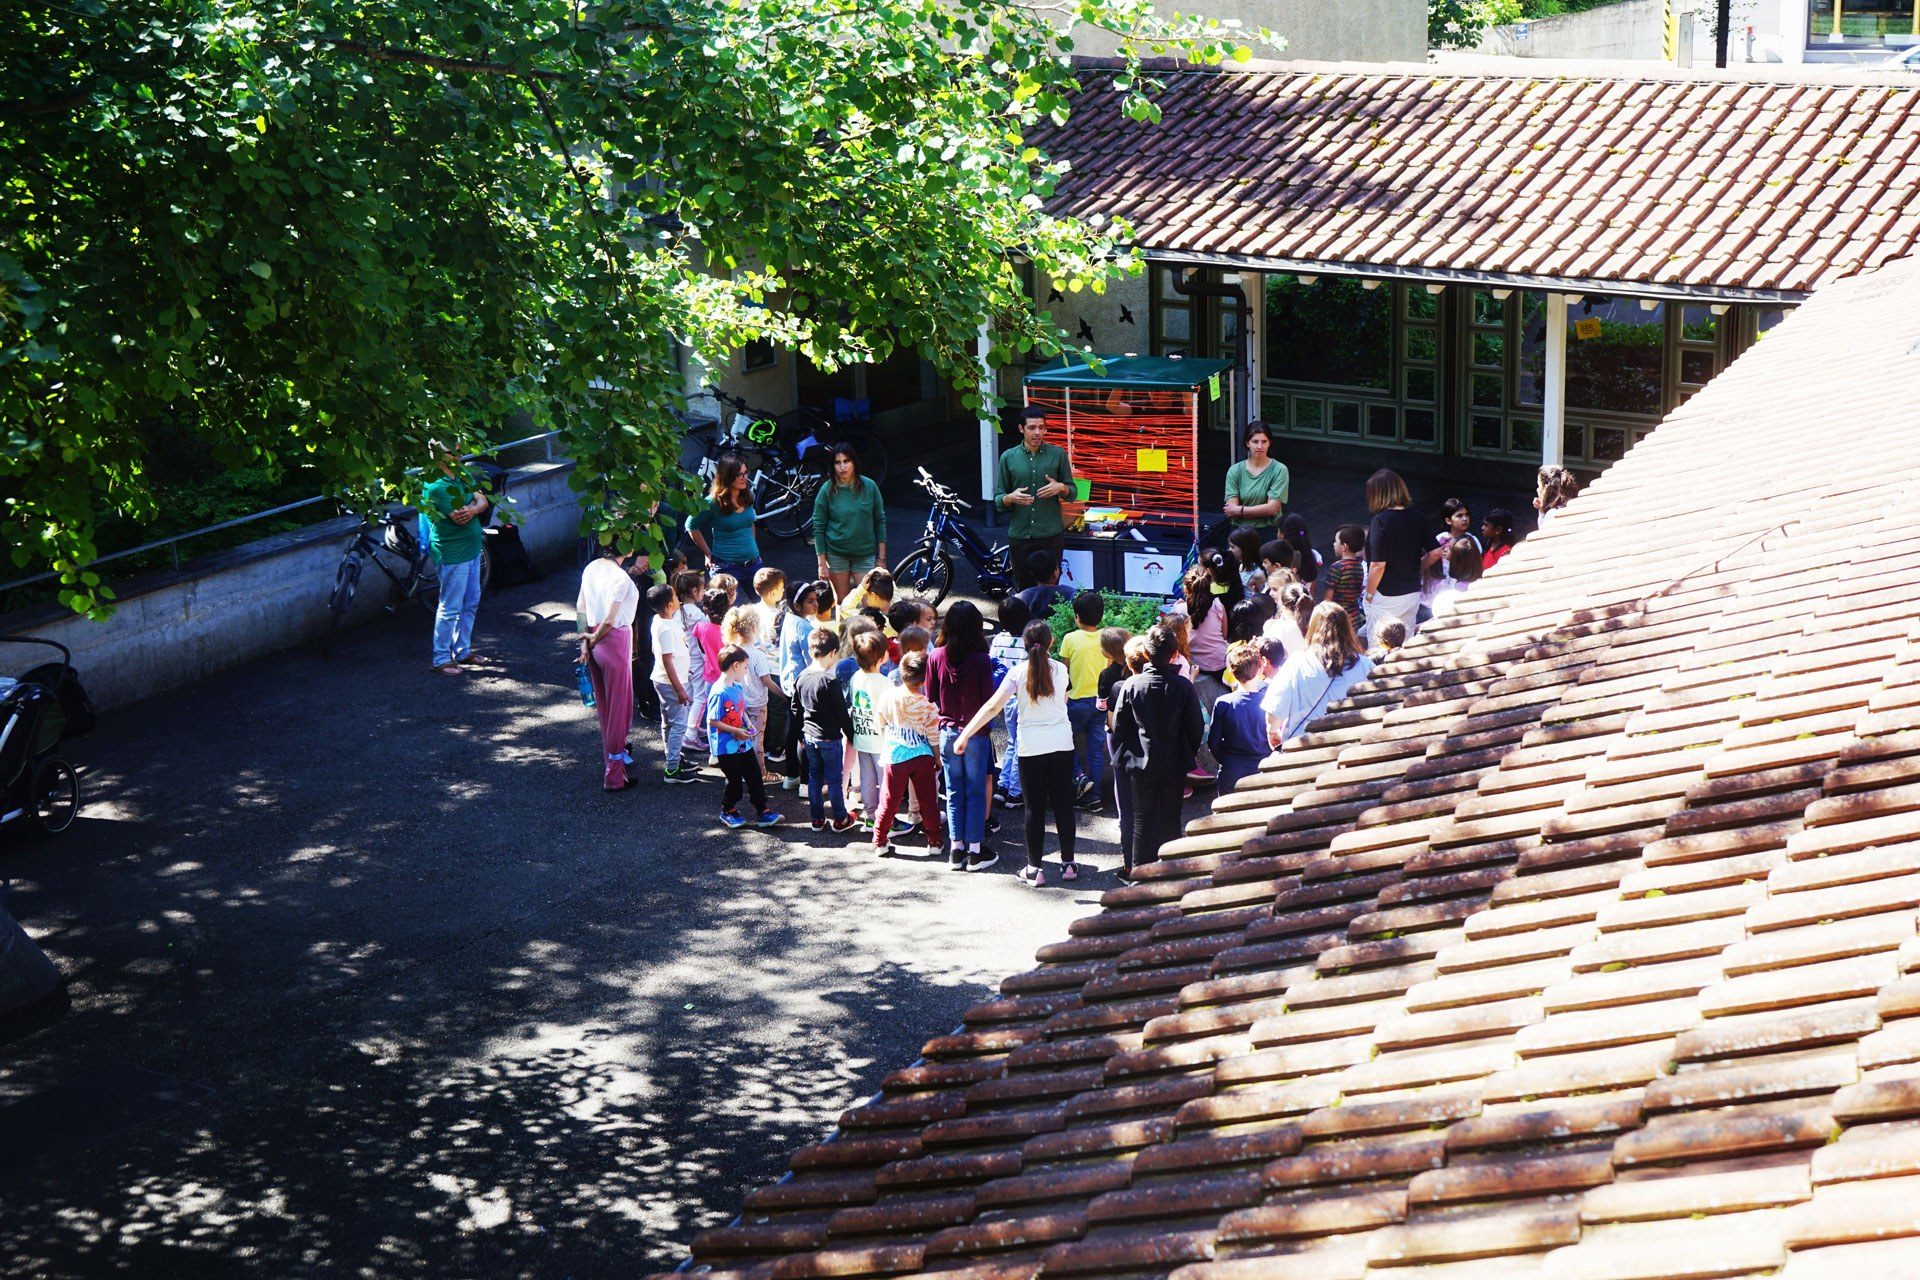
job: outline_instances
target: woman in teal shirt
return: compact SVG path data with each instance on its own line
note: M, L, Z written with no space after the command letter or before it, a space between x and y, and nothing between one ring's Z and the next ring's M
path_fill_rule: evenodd
M755 528L757 518L749 491L750 476L743 460L738 455L728 454L719 459L707 503L686 522L688 536L709 563L709 573L727 573L736 578L747 592L761 564Z
M880 490L874 481L860 474L857 456L850 443L835 444L832 453L832 479L819 490L812 516L818 576L832 582L837 600L845 597L853 580L878 567L886 567L886 514Z
M1259 529L1264 541L1274 537L1289 494L1289 472L1286 466L1270 457L1271 437L1264 423L1256 422L1249 427L1246 437L1246 458L1231 467L1226 475L1224 512L1235 526Z

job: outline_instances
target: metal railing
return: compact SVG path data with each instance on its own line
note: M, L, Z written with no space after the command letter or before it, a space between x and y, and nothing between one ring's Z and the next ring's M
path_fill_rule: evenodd
M181 545L189 541L322 504L339 502L337 498L320 495L144 543L97 557L85 566L89 571L101 565L163 550L167 551L173 570L180 570L185 563L180 550ZM495 446L485 455L465 455L462 461L472 461L483 456L499 457L513 450L540 444L539 460L553 461L553 442L560 432L550 431ZM17 590L59 580L59 571L50 571L0 584L0 597ZM419 475L425 468L415 467L404 472L408 476ZM521 465L536 459L528 458L513 465Z

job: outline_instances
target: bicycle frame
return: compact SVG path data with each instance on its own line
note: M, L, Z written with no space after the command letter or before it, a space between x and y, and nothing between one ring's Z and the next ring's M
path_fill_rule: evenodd
M948 507L937 502L929 513L927 524L921 536L921 545L929 547L945 544L953 544L979 574L1003 572L992 567L992 562L1001 549L989 547L967 523Z
M383 526L363 522L358 531L354 542L346 554L363 562L370 562L382 572L396 588L410 597L418 594L422 584L428 580L426 565L429 559L423 548L417 555L406 562L406 576L402 579L386 562L387 555L399 556L386 548L383 542L373 536L375 529Z

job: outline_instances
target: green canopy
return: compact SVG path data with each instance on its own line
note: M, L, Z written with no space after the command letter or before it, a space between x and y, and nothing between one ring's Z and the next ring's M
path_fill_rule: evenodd
M1103 357L1105 376L1081 362L1027 374L1026 386L1044 388L1103 389L1132 388L1155 390L1192 390L1204 386L1211 377L1228 373L1232 368L1232 361L1218 358L1115 356Z

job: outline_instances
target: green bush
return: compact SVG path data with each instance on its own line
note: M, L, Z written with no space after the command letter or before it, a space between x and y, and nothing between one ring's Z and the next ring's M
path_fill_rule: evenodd
M1101 627L1120 627L1135 635L1142 634L1156 623L1164 601L1158 598L1138 596L1109 591L1100 591L1104 606ZM1060 602L1047 619L1055 638L1054 653L1058 653L1061 641L1078 626L1069 602Z

